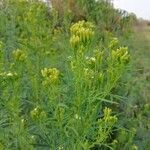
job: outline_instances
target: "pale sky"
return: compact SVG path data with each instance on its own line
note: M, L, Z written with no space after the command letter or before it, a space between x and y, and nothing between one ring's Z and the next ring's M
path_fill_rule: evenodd
M114 1L114 5L116 8L120 8L125 10L129 12L132 12L136 14L138 18L142 18L145 19L150 20L150 0L112 0Z

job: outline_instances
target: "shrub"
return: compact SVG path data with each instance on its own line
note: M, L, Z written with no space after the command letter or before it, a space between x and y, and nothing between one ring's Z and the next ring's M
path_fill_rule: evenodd
M112 94L125 70L130 60L130 56L128 52L128 48L120 45L119 39L113 36L113 33L104 31L101 27L102 34L97 38L99 34L99 30L96 23L83 20L72 24L69 15L62 19L56 10L51 10L43 3L39 1L14 0L10 1L9 0L2 3L0 14L2 21L0 24L0 38L2 42L0 42L0 123L0 148L3 149L54 149L80 149L112 149L123 144L115 136L118 122L118 118L111 109L111 104L116 104L116 102L106 99ZM96 5L92 2L93 6L86 6L85 11ZM132 138L128 140L132 147ZM117 132L117 133L122 138L122 133ZM103 38L106 41L98 41ZM115 141L120 142L117 146ZM60 20L63 23L59 26Z

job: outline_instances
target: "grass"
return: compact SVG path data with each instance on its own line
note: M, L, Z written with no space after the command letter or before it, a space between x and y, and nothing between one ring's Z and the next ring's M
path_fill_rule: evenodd
M141 26L143 27L136 27L135 29L135 33L133 41L134 49L132 52L133 58L133 66L135 66L136 67L132 69L135 70L134 78L134 82L139 86L138 88L138 92L140 97L137 98L143 97L142 98L142 102L146 104L147 103L149 103L150 97L149 91L150 89L150 63L149 59L150 55L150 27L145 25Z
M139 25L134 28L134 35L132 41L132 49L131 53L132 57L132 74L129 81L129 90L128 94L129 94L128 106L130 106L126 111L127 117L126 115L128 122L127 120L128 127L135 127L137 131L135 138L135 142L138 146L140 150L147 150L150 140L150 89L150 27L146 25Z

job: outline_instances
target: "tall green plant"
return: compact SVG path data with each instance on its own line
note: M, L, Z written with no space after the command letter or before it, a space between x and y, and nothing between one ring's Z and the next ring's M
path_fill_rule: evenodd
M130 59L127 47L121 47L117 38L107 36L108 44L99 46L96 32L99 31L93 23L84 21L80 21L72 25L68 31L71 21L67 17L64 23L65 27L55 26L59 20L57 14L54 10L50 10L44 3L40 2L22 0L24 1L9 1L3 2L4 6L0 13L2 20L0 32L2 33L0 38L2 41L0 44L0 109L1 114L0 119L0 149L53 149L76 149L106 149L115 147L113 133L117 123L117 118L108 107L108 103L113 105L115 102L107 100L123 74ZM8 26L4 25L5 20ZM6 10L9 10L6 15Z

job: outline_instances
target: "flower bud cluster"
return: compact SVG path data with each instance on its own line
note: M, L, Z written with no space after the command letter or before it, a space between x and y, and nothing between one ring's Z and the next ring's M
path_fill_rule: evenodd
M18 49L14 51L13 50L13 55L16 60L20 61L24 61L27 57L24 51L23 51L19 49Z
M110 49L114 49L118 48L119 44L119 42L118 38L113 38L110 43L109 46Z
M104 141L108 138L110 130L112 129L114 125L117 121L117 117L115 116L113 116L111 115L112 111L110 108L105 107L103 111L104 113L104 114L103 118L99 119L97 123L98 123L98 136L97 138L99 142L103 142ZM102 135L104 136L101 136Z
M61 34L62 30L60 27L58 28L53 30L54 37L55 36L56 36L60 34Z
M115 61L119 61L119 63L128 63L130 59L130 56L128 52L128 48L126 47L121 47L116 50L112 50L112 60Z
M42 76L46 79L43 81L43 85L47 85L53 83L57 83L59 81L60 71L58 69L54 68L45 68L41 70L41 72Z
M87 43L88 42L90 42L94 34L93 28L94 28L93 24L89 22L82 21L78 21L80 22L73 24L75 25L72 25L70 29L72 37L70 39L70 43L73 48L75 48L81 45L83 45Z
M111 122L115 123L117 121L117 117L115 116L111 116L112 110L111 109L106 107L104 110L104 115L103 120L106 122Z

